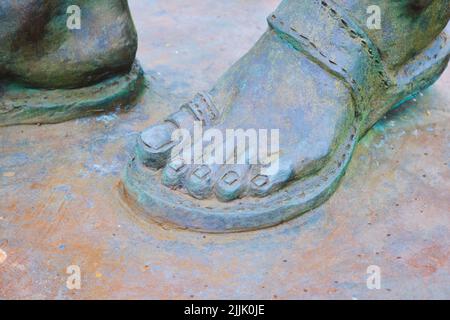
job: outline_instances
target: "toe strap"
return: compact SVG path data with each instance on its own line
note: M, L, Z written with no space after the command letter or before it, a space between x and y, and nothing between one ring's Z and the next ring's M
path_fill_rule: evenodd
M192 129L194 125L194 121L200 121L205 126L210 126L218 119L220 114L213 102L211 97L205 93L198 93L191 101L181 106L179 110L168 117L165 121L172 123L178 128Z
M215 106L213 102L211 97L206 93L198 93L193 100L186 104L180 108L186 110L194 116L197 121L202 121L204 125L208 126L212 124L217 120L219 116L219 112Z

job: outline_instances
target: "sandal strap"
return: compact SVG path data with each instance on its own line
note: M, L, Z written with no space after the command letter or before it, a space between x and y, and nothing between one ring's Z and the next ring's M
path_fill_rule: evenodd
M213 124L219 117L220 114L213 102L211 97L206 93L201 92L196 95L193 100L186 104L180 107L181 109L185 109L189 112L195 117L197 121L202 121L204 125L208 126Z
M219 118L220 114L212 101L212 98L206 93L199 93L188 103L182 105L178 111L170 115L165 121L169 122L173 124L178 128L184 128L190 130L194 127L194 121L201 121L204 126L210 126Z
M393 82L388 74L382 61L380 52L365 32L338 6L332 0L284 0L273 14L268 17L269 26L283 39L314 62L320 65L331 74L345 81L352 91L358 106L366 106L371 97L377 92L390 88ZM357 110L361 113L366 110Z

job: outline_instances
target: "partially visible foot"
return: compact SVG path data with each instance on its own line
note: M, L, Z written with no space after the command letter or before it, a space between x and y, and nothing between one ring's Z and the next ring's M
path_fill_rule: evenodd
M73 119L133 105L143 85L143 72L135 58L137 47L137 36L129 10L127 0L82 0L74 2L67 0L23 0L19 1L2 0L0 7L0 126L42 123L40 124L56 123Z
M129 72L134 61L137 47L137 38L136 33L126 0L98 0L94 1L86 0L76 1L76 5L81 9L81 29L68 30L67 23L68 16L67 9L75 2L67 0L53 0L45 1L31 0L19 1L3 0L0 4L0 78L16 81L35 88L64 89L85 87L99 82L112 76Z

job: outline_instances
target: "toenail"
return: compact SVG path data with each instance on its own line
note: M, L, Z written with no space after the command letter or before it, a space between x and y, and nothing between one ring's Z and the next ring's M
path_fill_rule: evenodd
M155 150L158 150L169 144L172 141L167 141L167 140L157 136L151 136L147 134L143 134L142 136L142 140L144 143L146 145L151 148Z
M175 171L177 172L181 170L185 165L183 159L179 158L175 159L169 163L169 167Z
M171 143L171 139L164 133L159 130L150 131L146 131L142 133L141 138L145 145L155 150L158 150L162 148Z
M257 187L261 187L267 184L269 179L268 178L267 176L263 175L257 175L252 181L252 183L256 185Z
M210 172L210 171L209 167L204 165L204 166L199 167L194 173L195 176L200 179L204 179Z
M230 172L229 172L222 178L225 183L231 186L233 184L238 180L239 176L236 172L232 171Z
M155 150L157 150L161 149L172 142L169 139L169 141L162 138L156 137L152 139L148 139L151 141L145 141L144 139L144 143L151 148Z

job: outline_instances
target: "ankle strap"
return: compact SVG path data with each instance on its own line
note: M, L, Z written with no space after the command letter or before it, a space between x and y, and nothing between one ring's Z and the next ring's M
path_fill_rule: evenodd
M380 90L384 91L390 87L392 82L386 71L378 49L364 31L340 8L333 2L329 0L284 0L273 14L267 18L271 28L282 38L287 41L297 50L303 53L310 59L319 64L330 73L345 81L351 88L359 105L363 102L368 101L371 95Z

